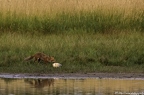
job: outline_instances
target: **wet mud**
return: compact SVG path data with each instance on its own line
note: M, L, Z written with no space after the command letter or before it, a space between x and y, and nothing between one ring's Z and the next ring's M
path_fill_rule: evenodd
M123 78L121 79L125 78L140 79L138 78L143 79L144 79L144 74L142 73L68 73L64 74L60 73L50 74L35 74L37 73L33 74L28 74L30 73L26 74L28 73L24 74L15 74L5 73L1 73L0 76L0 78Z

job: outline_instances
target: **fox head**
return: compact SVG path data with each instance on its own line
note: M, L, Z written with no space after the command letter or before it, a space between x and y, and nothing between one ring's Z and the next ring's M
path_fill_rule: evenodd
M55 58L51 56L49 57L47 57L47 61L49 62L53 62L54 63L55 62Z

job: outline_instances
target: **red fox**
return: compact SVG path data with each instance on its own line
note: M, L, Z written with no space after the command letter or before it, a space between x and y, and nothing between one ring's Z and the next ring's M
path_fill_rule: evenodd
M50 63L51 62L55 62L55 61L54 57L48 56L46 54L42 53L37 53L24 59L26 61L33 59L35 60L33 61L37 61L39 63L41 61L46 62L44 63L48 62Z

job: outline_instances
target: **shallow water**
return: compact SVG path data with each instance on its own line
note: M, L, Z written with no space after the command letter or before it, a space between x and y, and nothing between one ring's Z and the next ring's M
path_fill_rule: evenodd
M144 80L142 79L123 79L105 78L101 78L103 79L97 78L60 78L56 77L58 78L0 78L0 95L144 95Z

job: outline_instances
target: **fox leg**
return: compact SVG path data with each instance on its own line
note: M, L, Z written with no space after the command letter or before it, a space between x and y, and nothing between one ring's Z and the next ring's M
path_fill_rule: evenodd
M37 60L37 58L34 58L34 62L38 61Z
M39 63L41 59L40 58L36 58L35 57L34 62L38 62Z
M39 57L37 60L39 64L41 60L41 59Z

